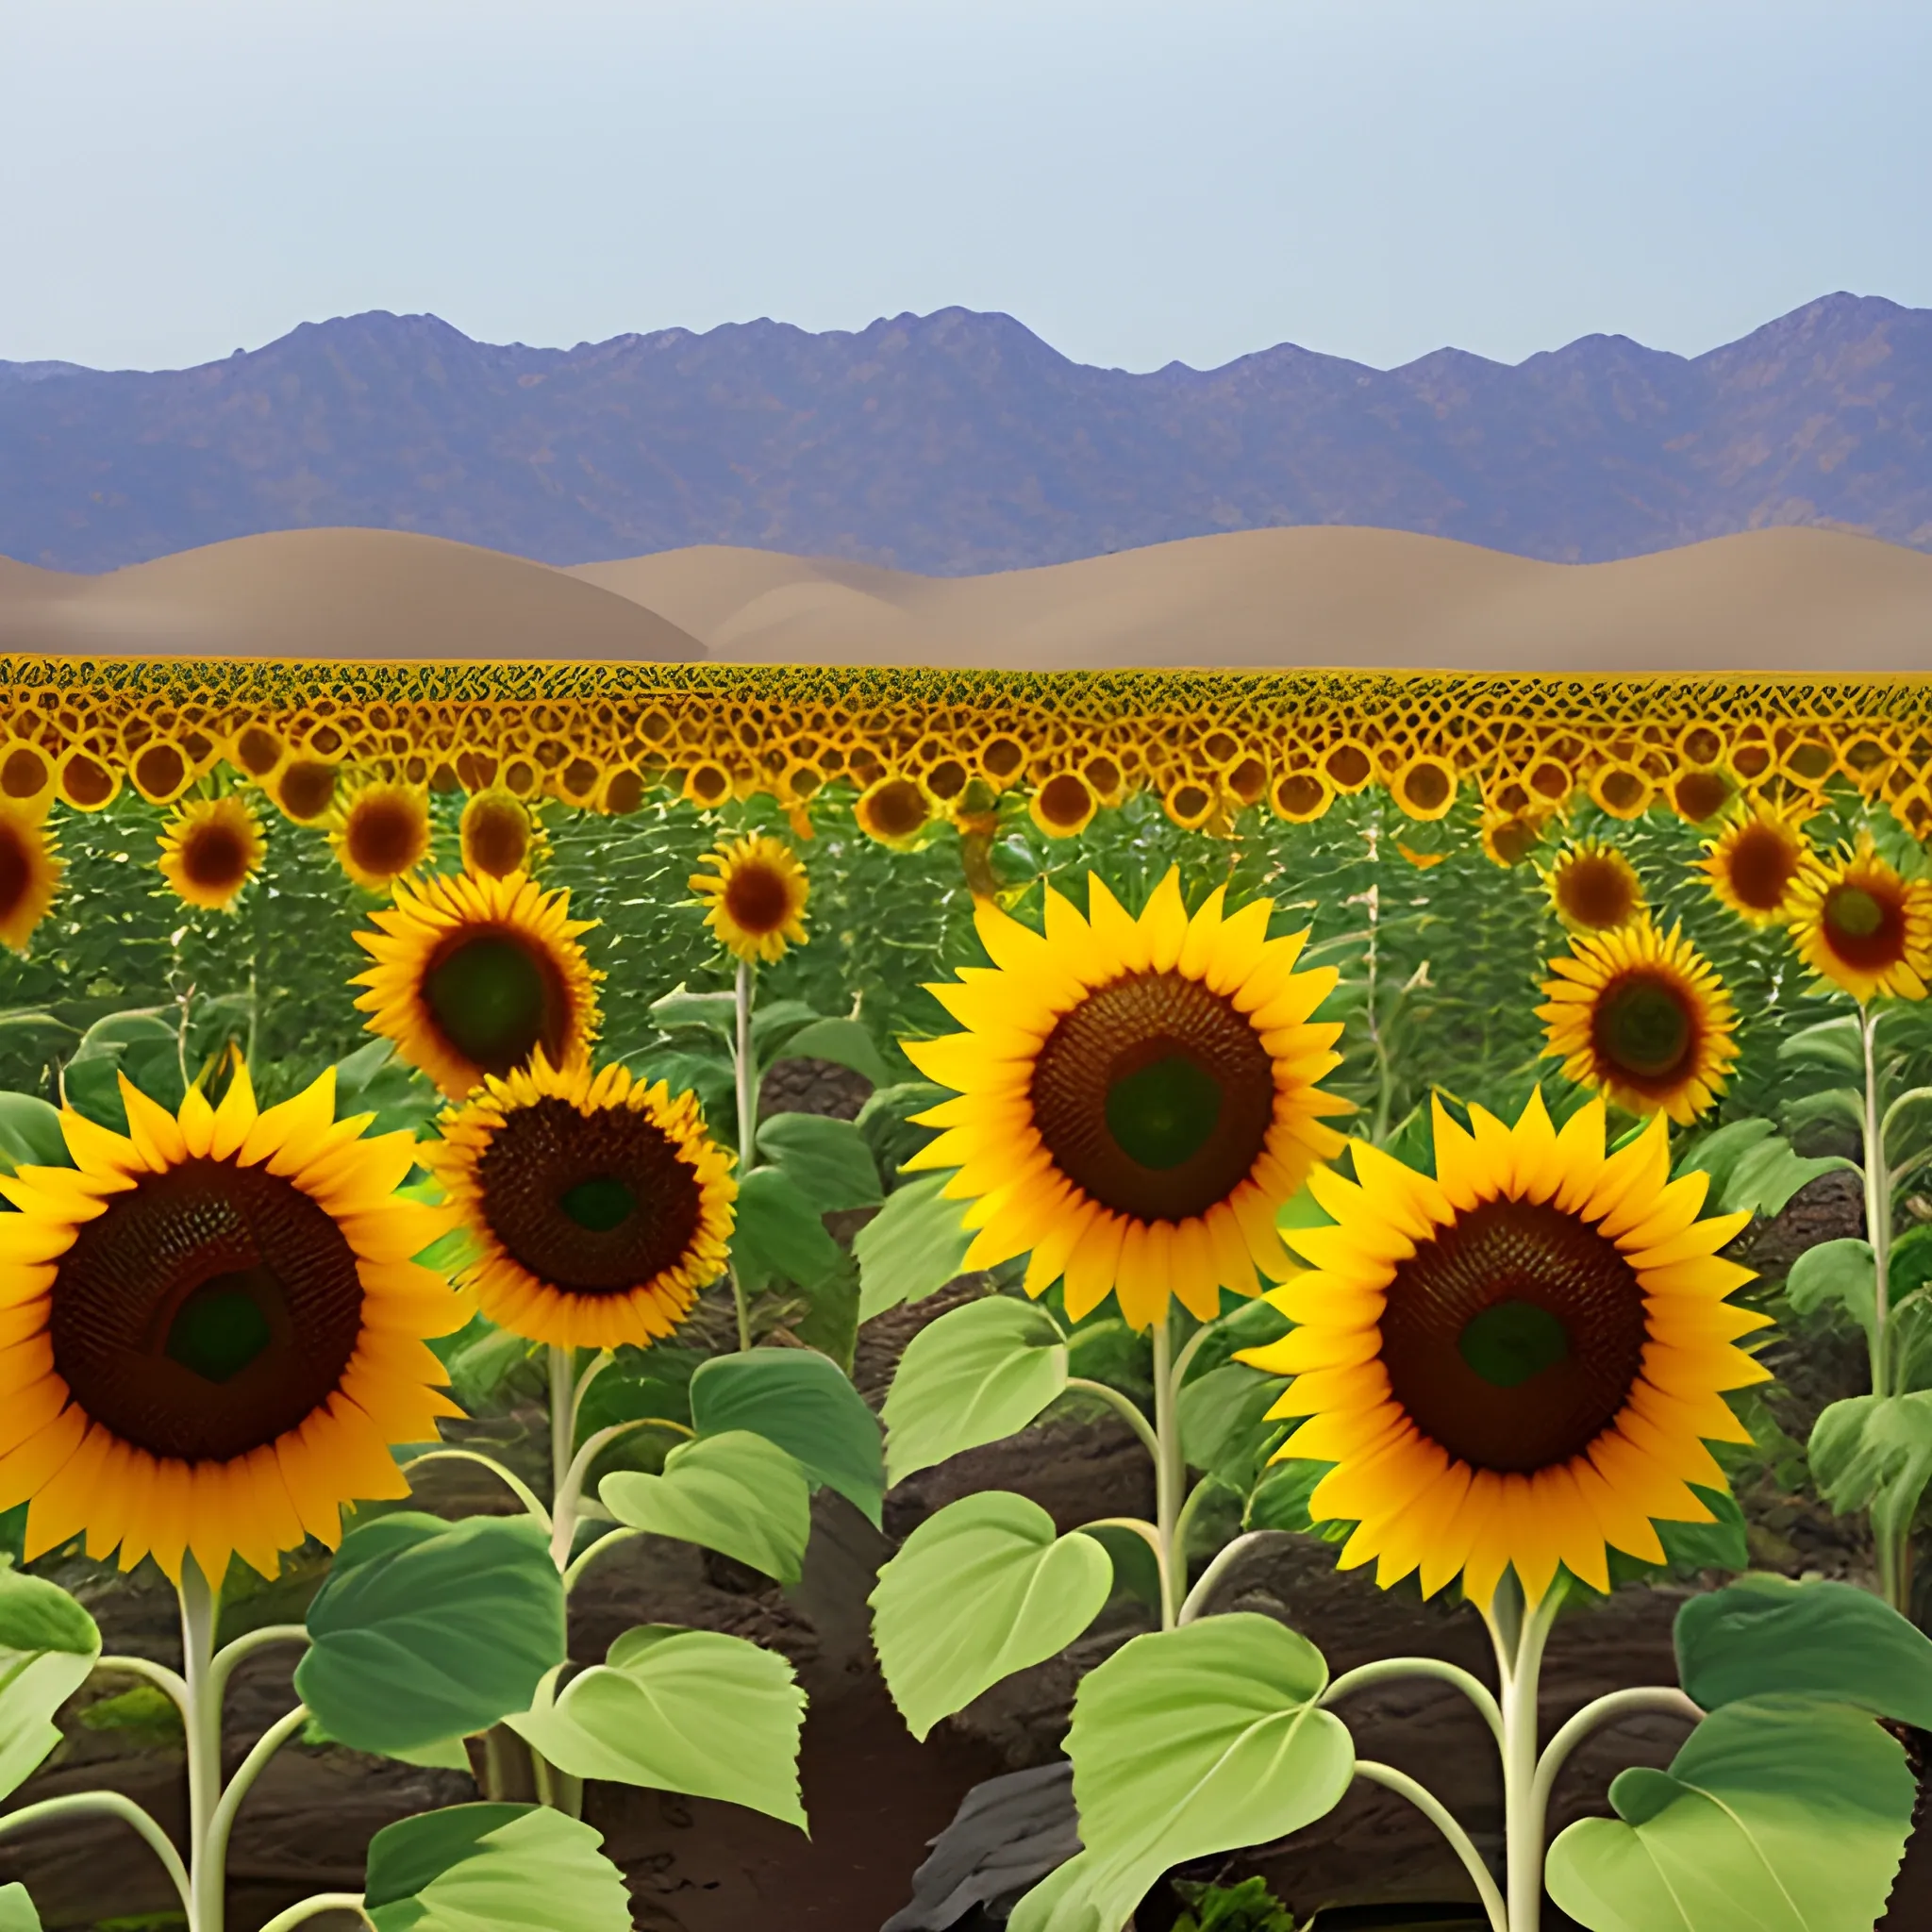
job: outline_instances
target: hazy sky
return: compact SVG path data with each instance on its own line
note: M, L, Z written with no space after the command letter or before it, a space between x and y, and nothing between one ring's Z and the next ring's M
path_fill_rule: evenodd
M371 308L433 311L475 337L546 344L772 315L817 330L955 304L1007 311L1078 359L1144 370L1174 358L1207 367L1283 340L1387 366L1449 342L1508 361L1597 330L1695 354L1835 288L1932 307L1932 8L1924 0L0 0L0 358L154 368L210 359L313 320Z

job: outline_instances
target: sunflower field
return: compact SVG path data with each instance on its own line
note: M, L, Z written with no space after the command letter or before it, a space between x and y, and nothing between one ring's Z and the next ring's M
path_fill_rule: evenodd
M1054 1932L1443 1924L1500 1932L1856 1932L1905 1923L1932 1724L1932 1566L1921 1560L1932 1435L1932 695L1918 683L1118 675L1052 677L632 667L13 662L0 689L0 1926L590 1932L798 1923ZM645 1800L766 1848L816 1829L882 1874L862 1906L809 1904L807 1851L768 1850L758 1907L652 1890L667 1860L628 1840ZM347 1874L254 1876L248 1817L308 1763L372 1794ZM821 1686L847 1678L889 1696L893 1773L870 1790L813 1768ZM1574 1698L1550 1669L1663 1615L1668 1666ZM1409 1766L1368 1755L1391 1695L1449 1700L1455 1745ZM1350 1820L1401 1817L1429 1836L1424 1862L1353 1857ZM1024 1745L966 1760L998 1701L1047 1684ZM1332 1672L1311 1627L1406 1634ZM947 1798L918 1832L888 1786L925 1766ZM319 1782L287 1829L320 1842Z

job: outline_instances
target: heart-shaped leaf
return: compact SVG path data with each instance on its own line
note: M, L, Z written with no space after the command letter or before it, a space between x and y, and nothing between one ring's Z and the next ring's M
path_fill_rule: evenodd
M857 1235L852 1245L860 1279L859 1320L863 1322L904 1303L922 1300L959 1275L974 1235L960 1224L965 1203L944 1197L942 1191L950 1174L915 1177L886 1197L883 1208Z
M98 1630L88 1610L53 1582L8 1568L0 1569L0 1797L17 1789L60 1740L53 1716L91 1675L102 1647Z
M661 1475L619 1471L604 1478L599 1496L619 1522L642 1531L689 1541L718 1551L788 1584L799 1581L810 1526L808 1481L796 1459L761 1435L741 1430L683 1442L667 1457Z

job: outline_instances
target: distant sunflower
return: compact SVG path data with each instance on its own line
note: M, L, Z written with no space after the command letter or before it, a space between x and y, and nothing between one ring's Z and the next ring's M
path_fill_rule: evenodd
M854 817L860 829L876 841L895 849L911 849L932 819L932 799L916 780L899 774L877 779L854 802Z
M422 1069L452 1099L463 1099L490 1074L505 1077L541 1052L556 1065L569 1065L586 1054L598 1025L593 983L601 976L590 967L577 939L592 923L569 920L567 891L545 891L520 873L502 878L438 874L418 885L398 881L393 906L372 914L377 932L357 932L356 941L376 962L352 983L366 989L355 1005L369 1015L368 1029L393 1041L402 1058Z
M536 870L539 836L533 815L523 802L506 791L487 790L469 798L460 819L459 835L464 864L470 872L505 878L513 873Z
M808 879L794 854L776 838L751 835L707 856L703 862L716 868L715 875L700 873L690 877L690 888L710 905L704 920L728 952L747 963L776 961L791 945L807 941L804 913L808 894Z
M177 896L190 905L208 909L229 909L261 865L267 847L256 814L243 799L231 794L217 798L193 800L175 811L159 835L159 870Z
M125 1138L67 1110L61 1122L74 1167L22 1167L0 1190L18 1211L0 1216L0 1384L9 1392L0 1431L0 1508L29 1503L25 1547L31 1557L84 1532L89 1555L131 1568L148 1554L177 1582L186 1550L217 1588L233 1553L266 1576L308 1534L334 1545L344 1503L408 1493L389 1446L434 1439L440 1418L460 1413L437 1389L448 1379L425 1340L459 1326L468 1310L440 1277L411 1260L450 1225L448 1214L396 1195L418 1153L408 1132L361 1139L367 1117L336 1122L332 1072L291 1101L259 1112L245 1068L238 1065L219 1108L193 1089L176 1116L121 1081L130 1132Z
M1218 889L1191 920L1171 870L1137 921L1098 878L1089 878L1089 918L1049 888L1043 937L984 901L974 918L993 964L930 990L966 1031L904 1047L922 1074L958 1093L917 1119L945 1130L908 1165L958 1171L943 1191L974 1202L964 1220L978 1230L965 1261L976 1269L1031 1250L1024 1287L1035 1295L1064 1275L1068 1312L1077 1320L1113 1292L1135 1329L1165 1317L1170 1291L1204 1321L1216 1313L1220 1288L1254 1294L1257 1269L1274 1279L1291 1271L1274 1219L1314 1165L1343 1144L1321 1118L1348 1108L1317 1084L1337 1064L1340 1025L1309 1017L1337 981L1333 969L1294 970L1306 935L1268 940L1271 902L1257 899L1228 917Z
M1907 880L1876 854L1870 833L1860 832L1856 848L1828 861L1810 859L1791 892L1789 921L1793 941L1803 963L1865 1003L1880 991L1913 1000L1924 998L1932 973L1932 886L1920 879Z
M372 891L388 891L397 879L415 871L429 857L431 826L426 790L400 783L375 782L358 788L337 808L329 839L342 871L357 884Z
M644 1345L669 1335L726 1265L736 1193L731 1157L709 1141L693 1095L672 1096L662 1081L646 1091L622 1065L558 1071L540 1055L529 1069L489 1080L465 1107L443 1117L441 1141L425 1156L484 1247L466 1275L491 1321L534 1340L568 1348Z
M1751 815L1736 819L1704 847L1707 856L1696 864L1721 903L1750 924L1762 926L1784 923L1790 917L1798 880L1813 854L1796 818L1763 808Z
M1594 932L1612 930L1628 923L1644 908L1644 895L1638 873L1619 848L1587 839L1566 847L1544 876L1553 906L1563 924L1573 931Z
M63 864L36 817L25 808L0 804L0 941L14 951L24 951L36 928L50 908L58 891Z
M1547 1055L1562 1058L1564 1077L1602 1091L1608 1100L1633 1113L1660 1112L1686 1124L1712 1107L1737 1057L1734 1005L1717 974L1675 927L1666 937L1647 919L1610 932L1575 939L1570 956L1549 961L1555 976L1541 988L1550 1003L1537 1009L1546 1024Z
M1557 1133L1538 1093L1512 1128L1477 1108L1468 1133L1435 1104L1435 1179L1362 1142L1354 1145L1357 1183L1318 1168L1309 1190L1335 1224L1290 1231L1287 1239L1314 1268L1267 1297L1298 1326L1278 1342L1241 1354L1250 1365L1296 1378L1272 1414L1306 1418L1277 1456L1336 1464L1312 1491L1311 1515L1357 1524L1340 1559L1345 1568L1374 1560L1383 1588L1418 1570L1426 1595L1460 1573L1466 1596L1485 1607L1511 1566L1531 1604L1545 1594L1559 1564L1597 1591L1608 1590L1607 1545L1654 1564L1665 1558L1654 1522L1711 1520L1690 1485L1726 1486L1706 1440L1749 1441L1723 1395L1768 1377L1736 1341L1769 1319L1726 1300L1752 1274L1718 1255L1749 1215L1699 1219L1708 1179L1697 1172L1672 1182L1667 1124L1659 1115L1635 1141L1607 1156L1603 1102L1589 1102Z
M1491 808L1484 811L1481 822L1481 841L1486 856L1498 866L1510 869L1527 859L1543 836L1547 815L1529 810L1508 811Z

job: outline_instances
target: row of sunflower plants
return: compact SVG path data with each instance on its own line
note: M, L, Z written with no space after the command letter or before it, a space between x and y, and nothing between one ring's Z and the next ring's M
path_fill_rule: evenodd
M1823 1170L1749 1118L1703 1141L1743 1206L1726 1209L1690 1137L1740 1070L1738 1013L1709 959L1649 914L1635 867L1621 854L1578 842L1551 868L1552 904L1587 880L1624 902L1579 918L1542 991L1543 1072L1508 1117L1438 1091L1420 1124L1375 1108L1382 1146L1326 1083L1348 1063L1342 1024L1327 1018L1339 979L1258 896L1231 912L1219 888L1190 911L1175 872L1131 915L1095 875L1084 905L1049 887L1037 927L982 903L976 924L990 965L933 990L962 1031L904 1047L947 1099L915 1119L938 1131L859 1244L866 1314L971 1267L1023 1266L1018 1287L943 1314L908 1346L884 1407L891 1479L1028 1426L1071 1391L1109 1405L1143 1442L1156 1478L1153 1520L1107 1519L1062 1532L1034 1502L996 1491L963 1497L924 1521L884 1570L873 1601L881 1667L915 1736L1083 1634L1130 1568L1123 1537L1152 1557L1159 1624L1086 1674L1067 1740L1083 1849L1021 1901L1021 1932L1118 1932L1163 1870L1288 1835L1325 1816L1357 1778L1399 1792L1437 1824L1461 1862L1491 1932L1534 1932L1546 1893L1591 1932L1759 1925L1868 1929L1883 1911L1913 1819L1917 1783L1887 1723L1922 1725L1932 1711L1932 1642L1887 1603L1847 1584L1752 1575L1687 1602L1677 1622L1678 1683L1618 1690L1542 1737L1537 1693L1552 1624L1649 1575L1746 1567L1742 1524L1714 1449L1750 1453L1735 1402L1764 1383L1769 1314L1735 1298L1754 1275L1722 1251ZM1270 1536L1314 1526L1385 1589L1456 1590L1491 1632L1497 1688L1435 1657L1388 1657L1332 1679L1316 1647L1275 1619L1216 1607L1230 1576ZM1470 1699L1495 1744L1507 1799L1500 1875L1441 1798L1402 1771L1357 1757L1340 1708L1360 1688L1404 1674L1445 1680ZM1609 1816L1546 1832L1555 1779L1585 1737L1642 1709L1676 1715L1692 1728L1668 1772L1632 1768L1611 1785ZM1797 936L1803 970L1837 985L1847 893L1907 890L1862 847L1832 864L1794 848L1785 885L1813 902ZM1151 1414L1118 1387L1075 1374L1084 1327L1108 1300L1151 1345ZM1729 828L1792 841L1793 827L1767 817Z
M222 1932L227 1850L241 1806L273 1755L294 1739L474 1774L484 1800L401 1820L371 1843L364 1891L303 1899L271 1921L275 1932L341 1908L385 1931L491 1924L575 1931L631 1923L624 1881L581 1817L585 1781L604 1779L725 1799L804 1827L796 1765L805 1698L785 1657L730 1635L645 1623L624 1633L596 1666L570 1666L567 1605L587 1568L644 1533L712 1548L788 1584L801 1576L814 1490L835 1489L877 1523L884 1483L878 1426L830 1351L744 1347L759 1293L782 1281L812 1300L844 1264L821 1214L878 1200L878 1174L858 1125L783 1114L757 1123L760 1075L787 1052L848 1064L889 1086L876 1046L853 1022L782 1001L756 1010L755 965L804 936L805 878L787 849L742 841L691 881L738 969L733 991L661 998L637 1056L677 1071L679 1037L716 1041L677 1090L596 1053L599 983L562 891L480 869L398 882L362 932L358 1005L377 1039L278 1104L260 1105L244 1044L259 1015L248 991L99 1018L56 1068L58 1105L23 1091L0 1095L0 1257L1 1508L25 1508L25 1562L75 1542L125 1573L151 1559L178 1593L183 1662L108 1653L86 1607L31 1568L0 1568L0 1639L12 1659L0 1697L0 1796L18 1788L58 1740L55 1713L97 1672L134 1677L168 1698L180 1717L190 1799L186 1847L119 1792L62 1792L0 1816L4 1835L79 1814L105 1815L138 1832L165 1870L192 1932ZM547 1480L443 1427L464 1415L448 1385L476 1400L533 1367L548 1410ZM268 1579L305 1543L335 1552L304 1618L219 1641L222 1589L237 1562ZM293 1705L226 1771L222 1715L237 1665L277 1645L296 1651ZM452 1459L488 1468L518 1509L452 1522L405 1507L427 1468ZM731 1281L737 1350L676 1356L664 1346L719 1278ZM722 1074L731 1091L714 1140L694 1092ZM17 1886L0 1898L20 1925L39 1923ZM844 1283L846 1357L858 1291Z

